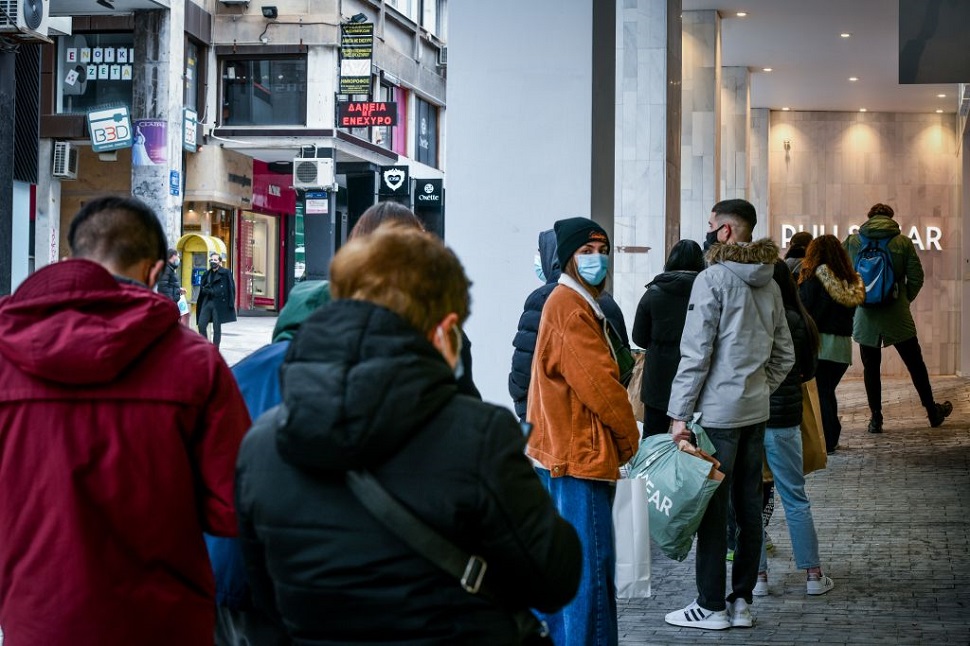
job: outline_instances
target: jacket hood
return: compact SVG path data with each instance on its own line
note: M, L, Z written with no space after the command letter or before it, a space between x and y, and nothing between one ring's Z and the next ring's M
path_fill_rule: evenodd
M277 323L273 331L272 342L291 340L304 321L319 307L330 302L331 298L329 285L328 281L315 280L300 282L289 293L286 304L280 312Z
M75 258L52 264L34 273L10 296L0 299L0 355L26 373L56 383L71 385L93 385L111 382L163 335L179 324L179 311L171 300L141 286L122 284L98 263Z
M874 216L866 221L860 228L860 232L867 237L877 239L888 238L900 234L901 230L898 223L893 219L887 216Z
M836 277L826 264L816 268L815 273L822 286L835 302L846 307L858 307L865 299L865 287L862 278L856 273L854 283L849 283Z
M684 270L677 270L662 273L656 276L646 287L649 288L652 286L666 293L677 296L689 296L695 279L699 272Z
M284 460L305 469L341 472L380 464L395 453L457 393L457 386L451 368L431 343L395 313L369 302L340 300L316 311L306 321L291 345L281 371L283 405L278 412L277 446Z
M769 238L764 238L751 243L736 243L732 244L716 243L707 252L706 259L710 265L720 264L737 276L742 280L753 287L762 287L766 285L772 280L775 262L779 256L779 250L776 244Z
M557 247L557 240L554 230L550 229L539 233L538 244L539 254L542 268L545 276L547 284L556 283L561 273L556 251Z

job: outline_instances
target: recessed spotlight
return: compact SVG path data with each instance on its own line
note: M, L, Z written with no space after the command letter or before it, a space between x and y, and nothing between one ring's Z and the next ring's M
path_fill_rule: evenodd
M849 32L844 32L840 33L840 35L841 38L847 38L851 37L852 34Z
M941 98L946 98L947 95L945 93L941 93L936 95L938 96L936 97Z
M772 72L773 70L773 68L769 67L765 67L761 69L765 72Z
M782 107L782 111L790 111L790 107Z
M867 109L865 108L861 108L860 107L859 112L867 112Z
M942 114L944 111L941 109L937 109L935 112L938 114Z
M742 17L747 17L748 13L746 12L741 11L736 13L736 16L739 17L744 18Z
M858 77L852 76L854 77L850 77L847 79L851 82L855 82L859 80Z

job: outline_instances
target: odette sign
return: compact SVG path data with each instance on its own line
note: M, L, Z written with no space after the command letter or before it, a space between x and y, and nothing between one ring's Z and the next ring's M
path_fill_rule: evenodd
M922 231L915 225L909 229L908 236L913 242L917 249L923 251L942 251L942 232L939 227L931 226L924 227ZM810 231L814 237L830 233L842 239L839 235L839 225L833 225L829 231L825 225L812 225L808 228L803 225L781 224L781 249L787 248L793 235L801 231ZM859 232L859 225L850 225L847 235Z

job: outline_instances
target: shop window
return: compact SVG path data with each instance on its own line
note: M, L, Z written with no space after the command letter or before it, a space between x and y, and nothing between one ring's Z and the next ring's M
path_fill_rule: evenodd
M377 101L395 102L397 107L397 126L385 126L373 128L372 142L376 144L389 149L401 155L407 155L407 108L408 94L406 89L387 84L380 84L377 96Z
M135 61L132 34L78 34L58 39L57 86L57 113L86 113L96 107L121 104L131 108L133 68Z
M438 107L420 98L416 98L416 136L415 159L420 162L432 167L438 168Z
M280 57L267 59L223 59L222 64L222 125L305 125L307 100L307 67L305 58Z

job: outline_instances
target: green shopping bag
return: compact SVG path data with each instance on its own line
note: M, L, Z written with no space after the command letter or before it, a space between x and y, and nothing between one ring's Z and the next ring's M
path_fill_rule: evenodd
M646 482L650 535L665 555L681 562L689 555L694 536L712 496L725 477L718 469L721 464L706 451L713 451L713 446L700 425L695 422L688 423L688 428L693 432L701 450L683 440L679 446L673 442L670 435L649 436L641 442L637 453L628 466L630 477L643 478Z

